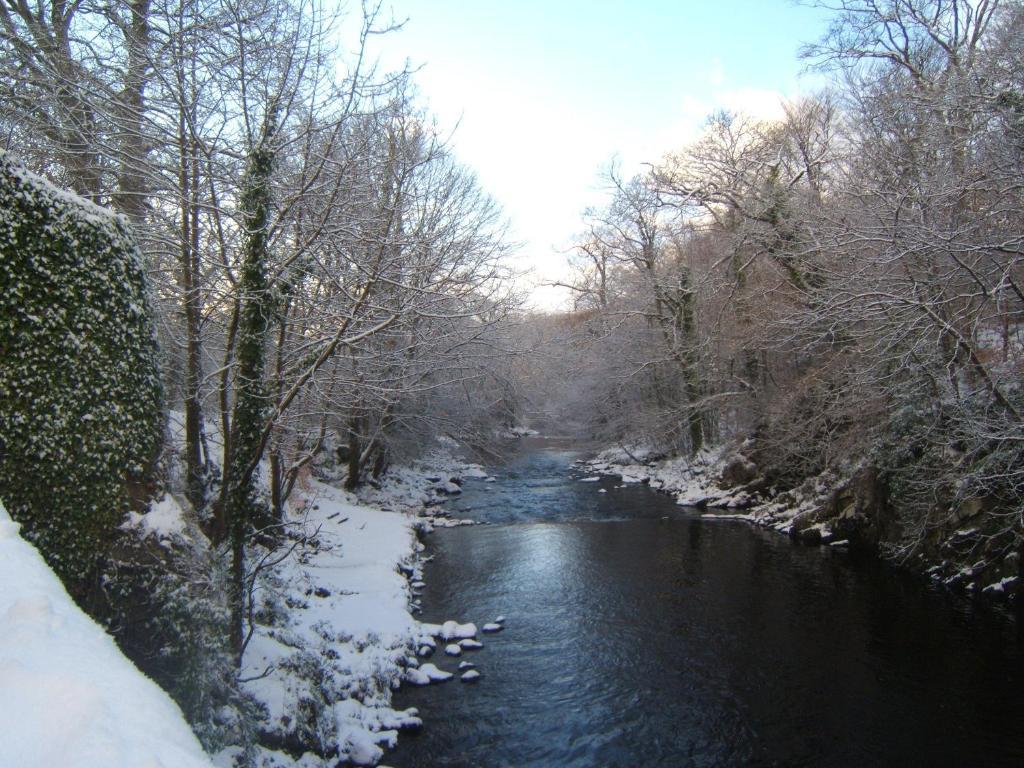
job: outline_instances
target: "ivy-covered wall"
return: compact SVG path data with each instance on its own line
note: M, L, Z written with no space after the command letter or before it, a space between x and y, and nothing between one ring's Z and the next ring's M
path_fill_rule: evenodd
M161 390L153 328L140 256L126 221L27 172L10 157L0 151L0 495L14 519L72 591L81 596L100 571L106 550L131 501L149 481L162 436Z

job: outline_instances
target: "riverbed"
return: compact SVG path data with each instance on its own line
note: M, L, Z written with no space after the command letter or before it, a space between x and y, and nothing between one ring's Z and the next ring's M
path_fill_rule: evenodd
M623 486L613 478L589 480L571 464L580 454L564 441L526 440L506 463L492 469L496 481L470 480L450 506L452 514L488 524L440 530L430 536L422 619L432 622L452 618L482 623L506 615L504 631L482 637L485 647L454 660L438 652L432 660L450 671L468 659L482 674L481 680L399 691L395 705L419 707L425 723L422 733L405 735L385 762L397 768L452 766L1015 766L1024 765L1024 640L1019 623L996 609L964 601L872 559L856 560L842 550L804 545L743 522L701 519L699 510L676 506L669 497L641 485Z

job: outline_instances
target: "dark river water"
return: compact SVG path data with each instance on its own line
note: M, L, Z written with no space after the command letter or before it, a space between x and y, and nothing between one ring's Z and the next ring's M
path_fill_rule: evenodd
M503 613L508 619L503 633L482 636L485 648L465 655L484 675L476 684L453 682L398 692L396 704L419 707L426 726L419 734L405 734L385 762L396 768L449 766L1024 766L1024 642L1019 623L991 608L971 605L874 561L854 562L845 552L797 544L783 536L734 521L702 521L697 510L682 508L644 486L619 487L612 479L580 483L569 464L579 455L556 441L529 440L506 465L492 469L498 482L467 481L462 497L450 504L453 514L490 523L438 531L430 536L423 619L486 622ZM437 653L431 661L454 672L459 661Z

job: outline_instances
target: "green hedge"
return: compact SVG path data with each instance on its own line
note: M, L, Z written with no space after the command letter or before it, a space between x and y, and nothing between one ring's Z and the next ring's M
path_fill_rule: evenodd
M134 496L142 497L162 438L161 393L154 333L141 258L126 221L29 173L6 154L0 153L0 480L0 494L15 520L73 592L80 592L96 575L115 531Z

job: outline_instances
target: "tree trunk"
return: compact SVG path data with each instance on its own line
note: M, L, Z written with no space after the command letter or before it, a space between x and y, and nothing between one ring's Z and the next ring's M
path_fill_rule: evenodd
M349 441L348 474L345 485L346 489L353 490L359 486L361 473L361 460L360 439L361 419L357 416L351 416L349 423L349 428L348 433Z
M199 389L202 378L200 327L201 319L200 297L198 288L199 272L198 165L194 140L188 134L186 108L183 104L179 109L178 137L179 145L179 186L181 210L179 264L186 341L186 366L184 388L185 430L186 488L187 497L195 509L199 509L205 502L207 472L202 450L202 418ZM181 95L185 93L185 75L179 71L178 82Z
M239 286L241 301L237 346L236 398L232 422L231 459L225 474L224 516L228 524L232 555L230 600L231 610L230 640L239 665L243 648L245 605L245 544L256 501L253 477L260 460L267 402L264 389L265 345L268 331L271 301L267 275L267 234L270 204L270 182L275 156L270 144L273 134L272 117L268 117L259 143L250 151L247 171L240 202L245 226L245 243Z
M127 61L123 85L118 104L118 129L120 133L117 190L114 196L115 207L137 225L141 224L145 216L147 191L146 166L148 152L144 129L145 89L149 75L150 15L151 0L132 0L128 3L130 18L126 31Z
M284 504L283 483L283 465L281 456L278 450L272 449L269 456L270 464L270 490L272 513L275 521L280 522L284 521L283 502Z

